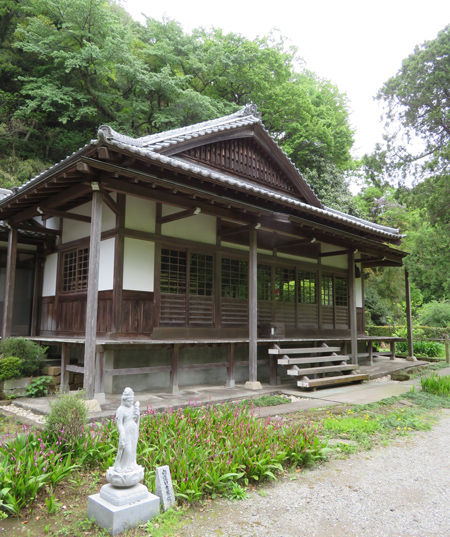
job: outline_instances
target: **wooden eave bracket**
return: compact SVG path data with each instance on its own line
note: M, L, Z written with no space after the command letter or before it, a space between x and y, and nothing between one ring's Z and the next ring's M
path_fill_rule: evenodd
M119 209L118 205L107 191L103 190L102 191L102 198L105 204L117 215L119 215Z
M169 215L163 216L159 219L159 223L162 225L170 222L196 215L201 213L201 208L197 207L194 208L185 210L175 213Z

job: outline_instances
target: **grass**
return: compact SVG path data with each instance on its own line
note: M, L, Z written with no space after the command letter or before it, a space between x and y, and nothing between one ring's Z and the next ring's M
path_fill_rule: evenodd
M239 403L241 406L258 407L276 406L284 404L287 404L291 402L290 398L284 395L264 395L259 397L245 400Z
M449 375L441 377L434 373L433 375L425 377L421 379L421 383L422 391L428 393L440 396L450 397L450 377Z

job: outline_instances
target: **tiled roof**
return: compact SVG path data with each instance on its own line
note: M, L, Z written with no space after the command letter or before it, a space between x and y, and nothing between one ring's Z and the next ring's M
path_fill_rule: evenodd
M265 130L255 105L248 105L234 114L212 120L139 138L133 138L119 133L108 126L101 126L98 131L98 140L94 140L19 187L0 201L0 206L7 203L9 199L32 187L45 179L54 172L82 156L90 149L99 144L106 144L135 154L150 160L207 178L238 190L250 192L259 196L299 209L304 213L308 213L334 221L338 221L364 231L369 231L387 239L397 240L401 237L398 229L380 225L349 215L328 207L318 207L301 201L294 196L285 194L278 191L211 168L190 162L176 156L167 156L159 152L191 139L197 138L207 135L258 124ZM279 146L276 146L300 177L300 173Z

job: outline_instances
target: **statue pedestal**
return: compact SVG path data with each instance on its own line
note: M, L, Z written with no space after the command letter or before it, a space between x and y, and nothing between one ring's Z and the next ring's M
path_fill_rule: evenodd
M124 488L114 487L111 483L103 486L99 493L88 497L88 514L89 518L93 518L99 526L109 531L114 535L134 527L151 519L159 514L160 498L152 494L148 491L147 487L142 484L137 484L131 487Z

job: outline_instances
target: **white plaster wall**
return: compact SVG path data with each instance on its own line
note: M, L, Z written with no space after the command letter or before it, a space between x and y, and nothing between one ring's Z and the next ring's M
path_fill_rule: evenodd
M154 292L154 273L155 251L155 244L152 242L129 238L125 238L124 251L124 262L123 289Z
M190 240L210 244L216 244L216 217L210 215L206 215L200 214L178 220L162 225L161 231L162 235ZM162 210L162 216L169 215L183 210L184 209L163 205Z
M58 217L52 217L45 220L45 226L50 229L59 229L60 225L60 218Z
M156 203L150 200L148 200L131 196L126 196L125 227L130 229L149 232L155 232L156 208Z
M321 260L322 265L344 269L347 269L347 260L348 262L347 254L340 255L329 257L322 257ZM321 252L324 253L333 251L337 251L343 249L341 246L333 245L334 244L321 243Z
M63 219L63 224L62 243L66 243L90 236L90 224L69 219ZM103 203L102 210L102 231L112 230L115 226L115 215L108 206ZM88 202L73 209L69 212L86 216L91 216L91 202Z
M278 252L277 253L277 257L280 258L284 258L288 259L301 261L306 262L312 264L317 264L318 260L314 258L310 258L292 255L293 254L289 254Z
M45 260L44 266L43 281L42 296L54 296L56 293L56 284L57 270L58 254L54 253L47 256Z
M109 290L113 289L114 269L114 258L115 242L115 238L111 238L100 243L99 277L99 290Z

